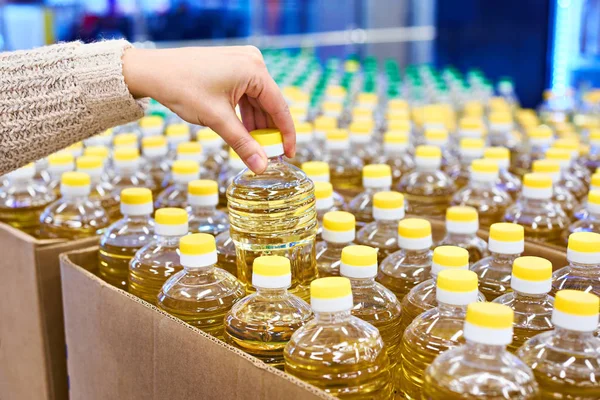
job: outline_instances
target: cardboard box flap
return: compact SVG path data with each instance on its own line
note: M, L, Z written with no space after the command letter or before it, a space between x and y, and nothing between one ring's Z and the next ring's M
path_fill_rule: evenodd
M332 399L329 395L318 389L267 365L243 352L216 339L128 293L109 285L93 274L97 267L97 247L61 255L61 263L70 385L70 393L73 398L174 399L202 398L209 399Z

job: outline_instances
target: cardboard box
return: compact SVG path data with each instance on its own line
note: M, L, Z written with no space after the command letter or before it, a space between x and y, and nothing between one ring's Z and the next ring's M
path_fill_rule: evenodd
M296 400L333 399L330 395L264 363L229 345L216 339L128 293L106 283L94 274L97 269L97 247L61 255L62 286L65 316L65 329L68 352L68 363L70 394L71 400L118 399L136 400L159 399L177 400L182 399L292 399Z
M289 376L171 316L142 300L104 282L93 273L97 268L97 247L61 254L61 264L66 338L68 349L68 364L71 399L167 399L171 400L192 398L211 399L306 399L331 398L326 393ZM565 253L527 242L525 254L542 256L550 260L556 269L566 265ZM439 240L445 231L443 222L433 221L434 237Z
M0 399L21 400L58 400L67 399L68 395L59 260L58 255L64 252L97 244L98 238L92 238L74 241L52 240L39 240L7 225L0 223L0 291L2 298L0 309Z

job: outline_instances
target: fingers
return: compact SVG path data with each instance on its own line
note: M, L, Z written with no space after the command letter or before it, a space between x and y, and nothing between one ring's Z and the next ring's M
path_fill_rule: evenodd
M257 127L254 116L254 108L251 104L247 95L243 95L240 99L239 103L240 112L242 119L244 125L247 130L250 131L257 129Z
M256 142L248 132L231 107L227 105L220 108L222 117L217 122L209 126L222 137L240 157L244 162L254 173L259 174L265 170L267 165L267 157L260 145Z

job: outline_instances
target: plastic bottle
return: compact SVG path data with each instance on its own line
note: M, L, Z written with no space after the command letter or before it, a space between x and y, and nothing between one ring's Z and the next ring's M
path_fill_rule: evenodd
M393 390L388 356L382 339L377 329L368 323L351 315L353 301L350 280L342 277L330 277L315 280L311 284L311 306L316 317L294 333L284 350L285 368L286 372L335 396L344 399L364 399L368 398L387 399L392 398Z
M205 175L207 171L203 167L204 158L202 145L198 142L182 142L177 145L176 156L177 161L183 160L188 161L192 161L198 164L200 168L199 172L201 176ZM170 176L170 184L174 183L174 180L172 174Z
M200 168L197 162L190 160L175 160L172 165L172 174L173 184L172 184L159 194L155 201L155 208L158 209L166 207L172 207L183 208L187 206L188 196L187 190L189 182L199 179L200 175Z
M114 170L110 156L110 151L108 147L100 145L96 145L94 146L89 146L84 149L83 156L89 156L98 157L102 160L103 166L103 171L102 179L110 182L114 175Z
M591 172L579 162L573 162L577 160L580 154L580 145L578 135L573 137L564 137L556 140L553 144L553 149L565 150L570 152L572 161L569 166L568 172L589 186L591 176ZM548 157L548 151L545 156Z
M468 184L471 176L471 165L473 161L482 158L484 153L484 140L479 138L464 138L460 140L459 149L459 154L460 168L456 170L455 177L455 184L459 190Z
M560 171L558 175L559 180L556 184L563 187L573 195L577 201L583 200L588 190L586 184L572 173L570 170L571 165L573 164L572 159L572 155L568 150L552 148L547 150L546 155L546 159L556 161L560 167Z
M579 290L593 293L600 297L600 234L588 232L577 232L570 235L568 240L567 257L569 265L557 270L553 273L552 294L556 296L556 294L559 290L568 289Z
M438 275L436 286L436 296L437 306L416 317L404 332L401 345L400 376L400 384L402 393L406 399L420 399L426 369L439 354L464 343L463 332L464 322L468 304L472 303L477 301L477 275L471 271L453 269L441 271Z
M581 219L576 221L570 225L568 229L564 231L563 236L564 244L567 244L569 235L575 232L591 232L600 233L600 190L590 190L587 199L585 216Z
M392 373L392 380L398 392L400 388L396 384L399 378L398 369L400 358L400 342L403 334L399 329L400 325L401 311L400 303L393 293L375 280L378 271L377 250L371 247L359 245L346 246L342 251L340 270L340 275L350 279L354 306L352 310L352 315L370 323L378 329L386 347Z
M91 191L89 197L90 200L97 203L104 208L111 222L118 220L121 216L119 212L119 204L112 196L113 188L109 181L108 175L104 171L103 161L100 157L90 156L82 156L77 158L76 163L77 171L86 173L90 176L91 184Z
M560 166L558 162L554 160L545 159L534 161L532 171L535 173L545 174L551 177L553 190L552 201L560 206L567 216L570 218L579 205L574 195L562 184Z
M484 159L494 160L498 164L499 170L499 175L495 185L509 193L513 200L517 199L522 189L522 184L520 179L509 171L510 161L510 151L504 147L489 147L484 149Z
M157 296L157 306L168 313L205 332L220 339L224 338L224 319L231 307L245 296L243 285L232 275L216 266L217 258L215 240L211 234L196 233L181 238L179 245L180 257L180 263L184 268L167 279Z
M138 150L133 148L116 148L113 153L113 157L114 175L110 182L113 187L113 196L118 202L120 193L124 189L130 187L144 187L150 189L154 194L158 188L152 178L141 171L140 159Z
M309 122L295 123L296 135L296 153L294 158L289 160L289 162L299 168L305 163L315 159L315 153L313 150L313 127Z
M99 276L105 281L126 291L129 272L129 263L137 251L154 239L154 221L151 216L153 212L152 193L148 188L128 188L123 190L120 196L120 210L123 218L109 226L104 232L100 240L99 261Z
M189 142L191 138L190 130L188 125L184 123L175 123L177 124L172 124L166 127L165 132L169 149L168 158L175 159L177 154L177 147L180 143Z
M512 171L519 176L522 176L530 171L532 167L532 163L536 160L545 158L546 151L549 149L554 141L554 137L552 129L545 125L540 125L527 131L527 145L516 154Z
M430 278L430 273L432 262L432 253L431 248L432 244L431 225L428 220L413 218L404 218L398 224L398 243L400 250L385 258L381 264L376 280L394 292L399 301L402 301L406 294L414 287Z
M444 245L457 246L466 249L469 254L469 263L471 265L488 255L487 244L484 240L477 236L477 232L479 228L479 224L477 211L473 207L463 206L454 206L447 209L445 225L446 229L445 237L436 245L440 246Z
M374 141L374 121L367 119L369 120L361 120L352 122L349 126L349 130L351 147L351 153L360 158L365 165L371 164L378 153L378 149Z
M580 220L586 218L589 214L587 207L587 198L584 198L581 202L579 207L575 210L573 215L576 220ZM595 190L600 190L600 173L595 173L591 178L590 191Z
M196 136L199 143L201 144L203 151L202 174L203 178L213 180L217 180L222 166L226 163L226 153L224 153L223 148L224 141L218 134L211 129L207 128L203 128L197 131Z
M228 272L237 277L237 258L235 244L231 238L229 230L227 230L216 236L217 256L218 260L217 265Z
M378 164L386 164L390 166L392 173L392 180L394 186L398 184L402 176L414 170L415 166L414 160L411 155L410 142L410 133L407 131L387 131L383 137L383 154L376 157L374 162Z
M253 258L264 255L280 255L290 259L292 270L292 284L290 292L304 298L308 297L308 284L316 277L315 240L317 229L317 218L313 182L301 171L283 160L283 148L281 132L273 129L264 129L251 132L252 136L264 149L268 158L266 170L259 176L247 169L235 177L227 192L231 236L235 243L238 259L238 277L248 291L252 291L250 284Z
M517 143L512 133L514 125L511 113L507 110L500 111L491 111L488 116L489 126L488 143L492 146L501 146L509 148L511 151L516 147Z
M542 333L530 339L518 350L517 355L532 369L540 389L541 398L549 398L596 399L600 397L600 386L596 378L600 373L600 340L593 335L599 324L598 314L599 304L599 298L593 294L572 290L562 290L557 293L552 316L552 322L555 326L555 330Z
M56 199L54 193L38 183L33 179L35 174L35 168L34 164L29 164L5 175L8 184L0 186L0 221L23 231L31 235L36 237L40 235L40 215L45 208Z
M360 229L369 223L373 221L373 195L378 192L389 191L392 184L391 168L386 164L371 164L364 167L362 171L362 184L364 191L356 196L348 203L347 210L356 217L357 224L357 229Z
M85 147L84 152L85 156L85 149L95 146L99 146L110 147L113 141L113 137L114 129L110 128L102 132L92 136L84 140Z
M168 184L167 178L170 172L170 167L166 158L168 149L166 138L163 136L149 136L142 138L142 150L144 161L142 168L142 171L153 179L155 186L158 190L164 189Z
M139 149L139 139L137 133L128 132L126 133L119 133L113 137L113 146L115 149L120 148L128 148Z
M538 387L531 369L515 356L507 351L506 347L512 340L513 311L508 306L492 303L470 303L467 308L463 334L467 344L449 350L439 355L426 370L423 394L423 398L440 399L539 399Z
M359 244L372 247L377 249L377 258L379 263L383 261L387 256L399 250L398 243L398 222L404 218L405 212L404 196L397 192L377 192L373 197L373 217L375 221L368 224L358 231L356 240Z
M229 151L229 156L226 164L222 166L222 167L219 173L218 183L219 187L219 202L220 206L225 207L227 206L227 200L226 193L227 189L232 182L234 177L247 167L246 166L241 159L237 153L230 148Z
M351 198L360 192L361 186L361 176L363 165L362 161L357 157L350 154L350 144L347 131L342 129L331 130L326 133L327 137L323 159L330 167L330 180L335 190L339 192L346 198Z
M138 123L143 136L145 137L152 136L157 136L162 135L164 127L164 122L163 118L157 115L149 115L141 118Z
M252 284L256 289L256 293L249 295L234 305L225 318L225 330L224 337L226 342L256 357L266 363L279 369L283 369L284 361L283 352L293 333L306 324L314 316L310 307L303 299L288 293L287 289L291 284L291 270L289 260L283 257L275 256L263 256L255 259L253 266Z
M109 224L109 219L105 210L97 203L90 200L91 183L89 175L82 172L71 172L64 172L61 178L61 198L52 203L45 208L40 217L40 237L48 238L78 239L101 234Z
M69 152L63 150L48 156L48 168L49 180L47 186L47 190L55 195L55 197L60 197L61 193L60 186L61 188L61 178L63 173L73 171L75 170L75 164L73 155Z
M433 254L431 272L431 278L415 286L402 300L402 304L403 314L402 313L401 331L403 332L414 319L419 315L437 305L436 292L436 283L439 272L446 269L462 269L467 270L469 266L468 252L464 249L456 246L439 246L434 249ZM478 297L479 301L485 301L485 296L479 292Z
M459 129L458 133L460 140L465 139L484 139L486 134L485 127L483 121L481 117L465 116L459 120ZM474 158L479 158L482 156L478 156Z
M156 304L157 295L165 281L174 274L182 269L180 262L178 249L180 238L188 234L188 216L184 209L165 208L155 211L155 239L140 249L135 255L129 264L128 287L129 292L143 299L152 304Z
M356 229L354 216L348 212L340 211L333 211L325 214L323 218L322 241L317 243L316 248L316 258L318 273L320 277L331 276L338 276L342 251L344 247L352 245L355 238Z
M426 128L424 132L425 144L431 146L435 146L440 148L442 161L441 164L441 170L450 176L454 176L459 168L459 162L455 154L456 149L449 138L448 131L445 129L430 129Z
M600 126L599 128L591 129L589 130L588 137L590 148L588 154L580 159L580 163L586 167L593 174L600 166Z
M302 164L302 169L308 177L310 179L315 183L318 182L325 182L330 183L330 171L329 166L326 162L320 161L310 161ZM334 207L338 209L344 209L346 205L345 201L342 195L335 191L333 191L332 198L333 196ZM325 208L321 208L322 211Z
M229 230L229 223L227 215L223 212L215 209L218 203L218 183L212 180L193 180L188 183L187 196L187 209L189 216L189 231L192 233L207 233L216 236L221 233Z
M524 176L522 194L518 201L508 209L504 217L505 221L519 224L523 226L525 230L525 236L530 240L553 244L560 244L562 231L568 226L569 220L559 204L552 201L553 191L552 181L551 177L545 174L533 173L529 173Z
M339 208L335 206L334 201L334 193L332 185L328 182L318 182L314 182L315 190L316 205L318 226L317 230L316 241L318 242L322 241L323 219L324 215L329 212L334 211L339 211Z
M323 155L325 146L327 141L327 132L334 130L338 128L338 123L336 118L322 115L314 119L314 124L315 154L315 159L321 159Z
M411 212L417 215L426 215L432 217L442 217L450 203L451 198L456 189L455 185L450 177L440 170L441 164L441 151L438 147L421 145L416 148L415 155L416 170L404 176L398 185L397 190L405 195L405 198L410 206Z

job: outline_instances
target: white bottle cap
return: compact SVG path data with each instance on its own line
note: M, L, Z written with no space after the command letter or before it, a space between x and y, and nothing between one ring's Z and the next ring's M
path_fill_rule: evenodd
M552 266L551 262L541 257L527 256L521 257L514 260L512 268L511 281L511 288L515 291L531 295L548 293L552 287Z
M524 229L521 225L512 223L495 223L490 226L490 232L488 242L488 247L490 252L502 254L521 254L524 250Z
M446 212L446 229L448 233L461 234L475 234L479 228L478 215L477 211L475 208L467 206L454 206L448 208Z
M217 182L210 180L193 180L188 183L188 203L192 206L207 207L216 206L219 201L218 186Z
M163 208L156 211L155 216L155 231L157 235L166 236L182 236L188 234L188 215L185 210L178 208Z
M253 263L252 280L252 285L257 288L272 289L284 289L291 286L291 268L289 259L279 256L262 256L255 259Z
M427 220L415 218L407 218L399 221L398 228L398 243L400 248L406 250L422 250L429 249L432 245L431 224Z
M349 213L342 211L332 211L325 214L323 218L323 224L322 237L324 241L332 243L351 243L355 238L355 216Z
M478 293L478 281L477 274L472 271L461 269L449 269L441 271L437 276L436 281L436 298L438 302L458 306L464 306L477 301Z
M353 306L353 300L350 279L343 277L327 277L317 279L312 282L310 286L311 306L314 312L338 312L351 310Z
M146 188L126 188L121 191L120 198L120 208L121 214L134 216L145 215L149 215L153 213L152 192Z
M352 245L344 248L342 251L340 266L340 274L345 277L358 279L365 278L374 278L377 274L378 270L377 259L377 249L371 247L359 245Z
M217 255L215 239L212 235L203 233L195 233L182 237L179 242L180 258L181 265L187 268L199 268L211 266L217 263Z

